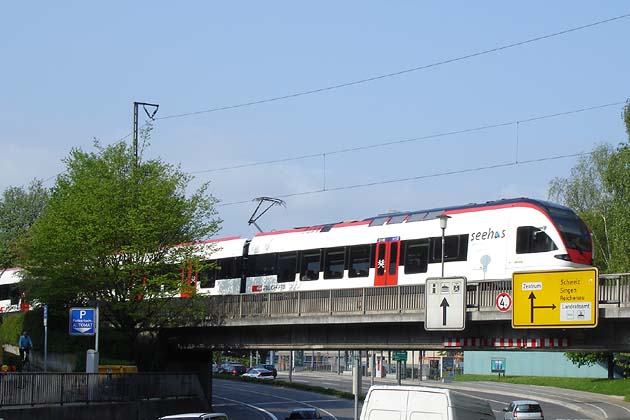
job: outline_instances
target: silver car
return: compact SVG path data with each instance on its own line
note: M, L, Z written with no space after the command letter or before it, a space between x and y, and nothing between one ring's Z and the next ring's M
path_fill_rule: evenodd
M544 420L544 417L542 409L539 403L533 400L517 400L511 402L509 406L503 409L504 415L504 420Z

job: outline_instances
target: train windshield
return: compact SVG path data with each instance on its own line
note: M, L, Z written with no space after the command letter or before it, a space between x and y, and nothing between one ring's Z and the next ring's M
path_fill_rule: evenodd
M549 206L548 209L550 215L560 232L563 238L567 248L577 250L583 252L592 252L592 247L591 236L585 223L571 210L563 208Z

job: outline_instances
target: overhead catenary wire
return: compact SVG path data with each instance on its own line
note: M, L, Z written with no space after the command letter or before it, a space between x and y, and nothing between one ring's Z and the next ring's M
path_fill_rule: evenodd
M399 76L410 73L428 69L506 50L524 45L529 44L579 31L624 19L630 17L629 13L571 28L552 33L539 36L520 41L499 46L427 64L379 75L370 77L303 91L230 105L222 106L201 110L164 116L155 119L158 120L175 119L252 106L280 101L335 90Z
M352 147L328 151L270 160L239 164L209 169L193 171L189 171L186 173L193 175L197 174L215 172L281 163L332 155L359 151L389 146L407 143L416 142L450 136L475 132L504 127L528 123L536 121L596 110L626 104L625 100L598 105L526 118L493 124L489 124L432 134L404 139L377 143L369 145Z
M456 170L421 175L410 177L401 178L357 184L299 192L280 195L274 195L279 198L285 198L310 195L354 189L397 183L407 182L453 175L463 174L482 171L516 166L520 166L547 161L564 159L589 155L594 152L579 152L575 153L543 157L516 162L507 162L496 164ZM223 207L251 203L251 200L236 201L216 204L216 207Z

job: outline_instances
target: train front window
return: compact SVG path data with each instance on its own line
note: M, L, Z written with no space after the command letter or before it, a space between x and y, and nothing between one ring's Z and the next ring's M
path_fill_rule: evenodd
M537 253L553 251L558 249L556 245L550 237L544 231L539 228L531 226L522 226L517 228L516 250L516 254Z
M566 244L567 248L581 251L592 252L592 247L591 236L584 222L575 216L573 218L552 216L552 219L557 227Z

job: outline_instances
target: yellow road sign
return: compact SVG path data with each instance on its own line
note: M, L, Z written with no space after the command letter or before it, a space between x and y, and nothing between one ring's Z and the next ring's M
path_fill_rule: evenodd
M595 268L558 271L539 271L514 273L512 280L513 305L512 314L512 328L592 328L597 326L598 318L598 272Z

